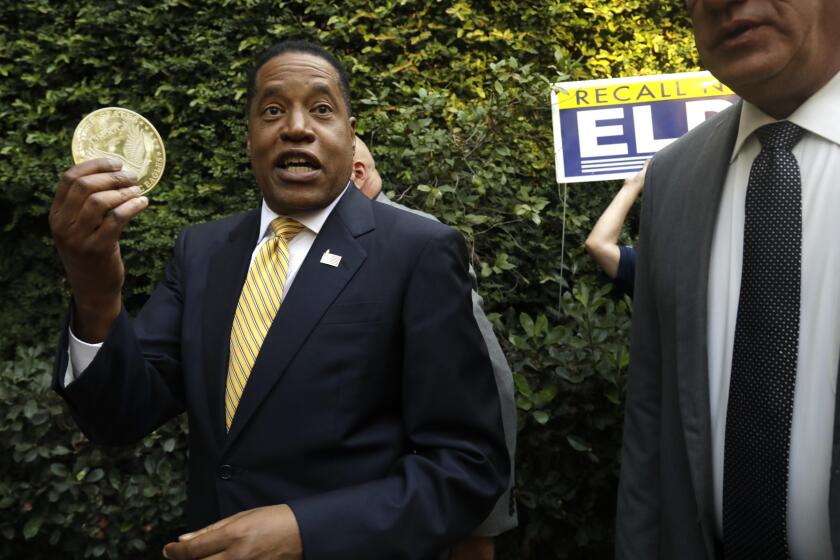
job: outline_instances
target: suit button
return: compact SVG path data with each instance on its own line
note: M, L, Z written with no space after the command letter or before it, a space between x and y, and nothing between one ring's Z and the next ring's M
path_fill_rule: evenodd
M232 466L226 464L219 467L218 474L219 478L223 480L229 480L233 478L234 470Z

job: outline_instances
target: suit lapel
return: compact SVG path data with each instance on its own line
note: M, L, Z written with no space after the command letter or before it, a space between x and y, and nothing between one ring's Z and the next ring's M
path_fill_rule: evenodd
M682 226L679 245L692 255L692 262L678 268L676 300L677 304L677 379L682 423L699 513L705 536L708 556L714 557L715 522L711 451L711 433L707 339L707 309L708 277L712 244L724 182L728 171L729 161L737 134L740 112L740 105L717 120L709 135L696 140L704 142L695 152L696 157L685 157L685 166L669 178L675 181L671 188L685 190L681 215Z
M248 213L245 217L230 233L217 252L210 258L204 309L204 362L207 373L207 391L210 425L220 449L225 438L224 411L224 395L227 372L231 328L236 307L247 273L251 256L259 234L260 212L256 210Z
M355 238L374 229L371 202L351 186L344 194L322 227L299 270L267 334L246 385L225 444L225 452L231 446L260 405L281 377L324 313L354 275L365 259L366 253ZM339 265L335 267L320 262L327 249L332 254L342 256Z

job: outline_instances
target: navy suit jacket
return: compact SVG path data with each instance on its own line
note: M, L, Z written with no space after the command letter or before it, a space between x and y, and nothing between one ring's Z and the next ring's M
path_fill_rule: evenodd
M263 343L229 432L225 432L223 406L231 322L258 235L258 210L186 229L179 239L165 277L133 323L123 311L93 362L66 389L62 382L67 363L67 328L59 349L54 387L67 401L81 429L94 442L110 445L134 442L185 409L189 419L188 528L195 529L242 510L287 502L297 517L307 559L432 558L480 524L505 488L509 470L496 387L488 355L472 313L466 248L462 236L447 226L366 199L356 188L348 188L324 224L295 279ZM337 268L319 262L326 251L342 257Z

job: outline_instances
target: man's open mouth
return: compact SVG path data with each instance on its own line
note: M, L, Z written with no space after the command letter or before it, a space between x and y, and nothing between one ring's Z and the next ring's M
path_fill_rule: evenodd
M279 156L275 164L279 168L289 173L296 174L304 174L313 172L321 168L320 162L313 156L303 153L286 153Z

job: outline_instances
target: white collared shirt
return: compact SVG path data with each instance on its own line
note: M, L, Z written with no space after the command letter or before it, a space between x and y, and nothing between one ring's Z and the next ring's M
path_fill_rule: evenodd
M829 490L837 376L840 363L840 194L840 77L839 73L786 119L806 130L802 138L792 151L800 167L802 188L802 248L799 346L790 447L787 523L788 538L792 560L832 559L829 519ZM743 102L739 129L723 190L713 240L709 272L708 313L708 353L714 496L718 535L722 536L723 473L725 430L733 347L742 269L745 199L751 164L760 151L760 143L753 133L757 128L777 121L752 104Z
M289 243L289 268L284 289L283 298L289 291L299 269L327 218L343 195L347 188L326 207L322 209L294 214L289 216L307 227L297 234ZM262 245L274 236L270 226L271 222L280 215L276 213L268 207L264 199L261 210L260 231L256 246L251 256L252 263Z
M283 298L288 294L292 284L301 266L323 225L341 198L352 183L348 183L344 190L327 206L321 209L289 215L289 217L297 220L306 227L289 242L289 268L284 289ZM102 343L90 344L79 340L70 329L68 351L70 357L64 380L66 386L76 379L76 372L81 372L88 367L95 357ZM261 245L274 236L269 224L280 215L269 208L267 204L263 199L261 210L260 227L256 246L251 255L252 263Z

